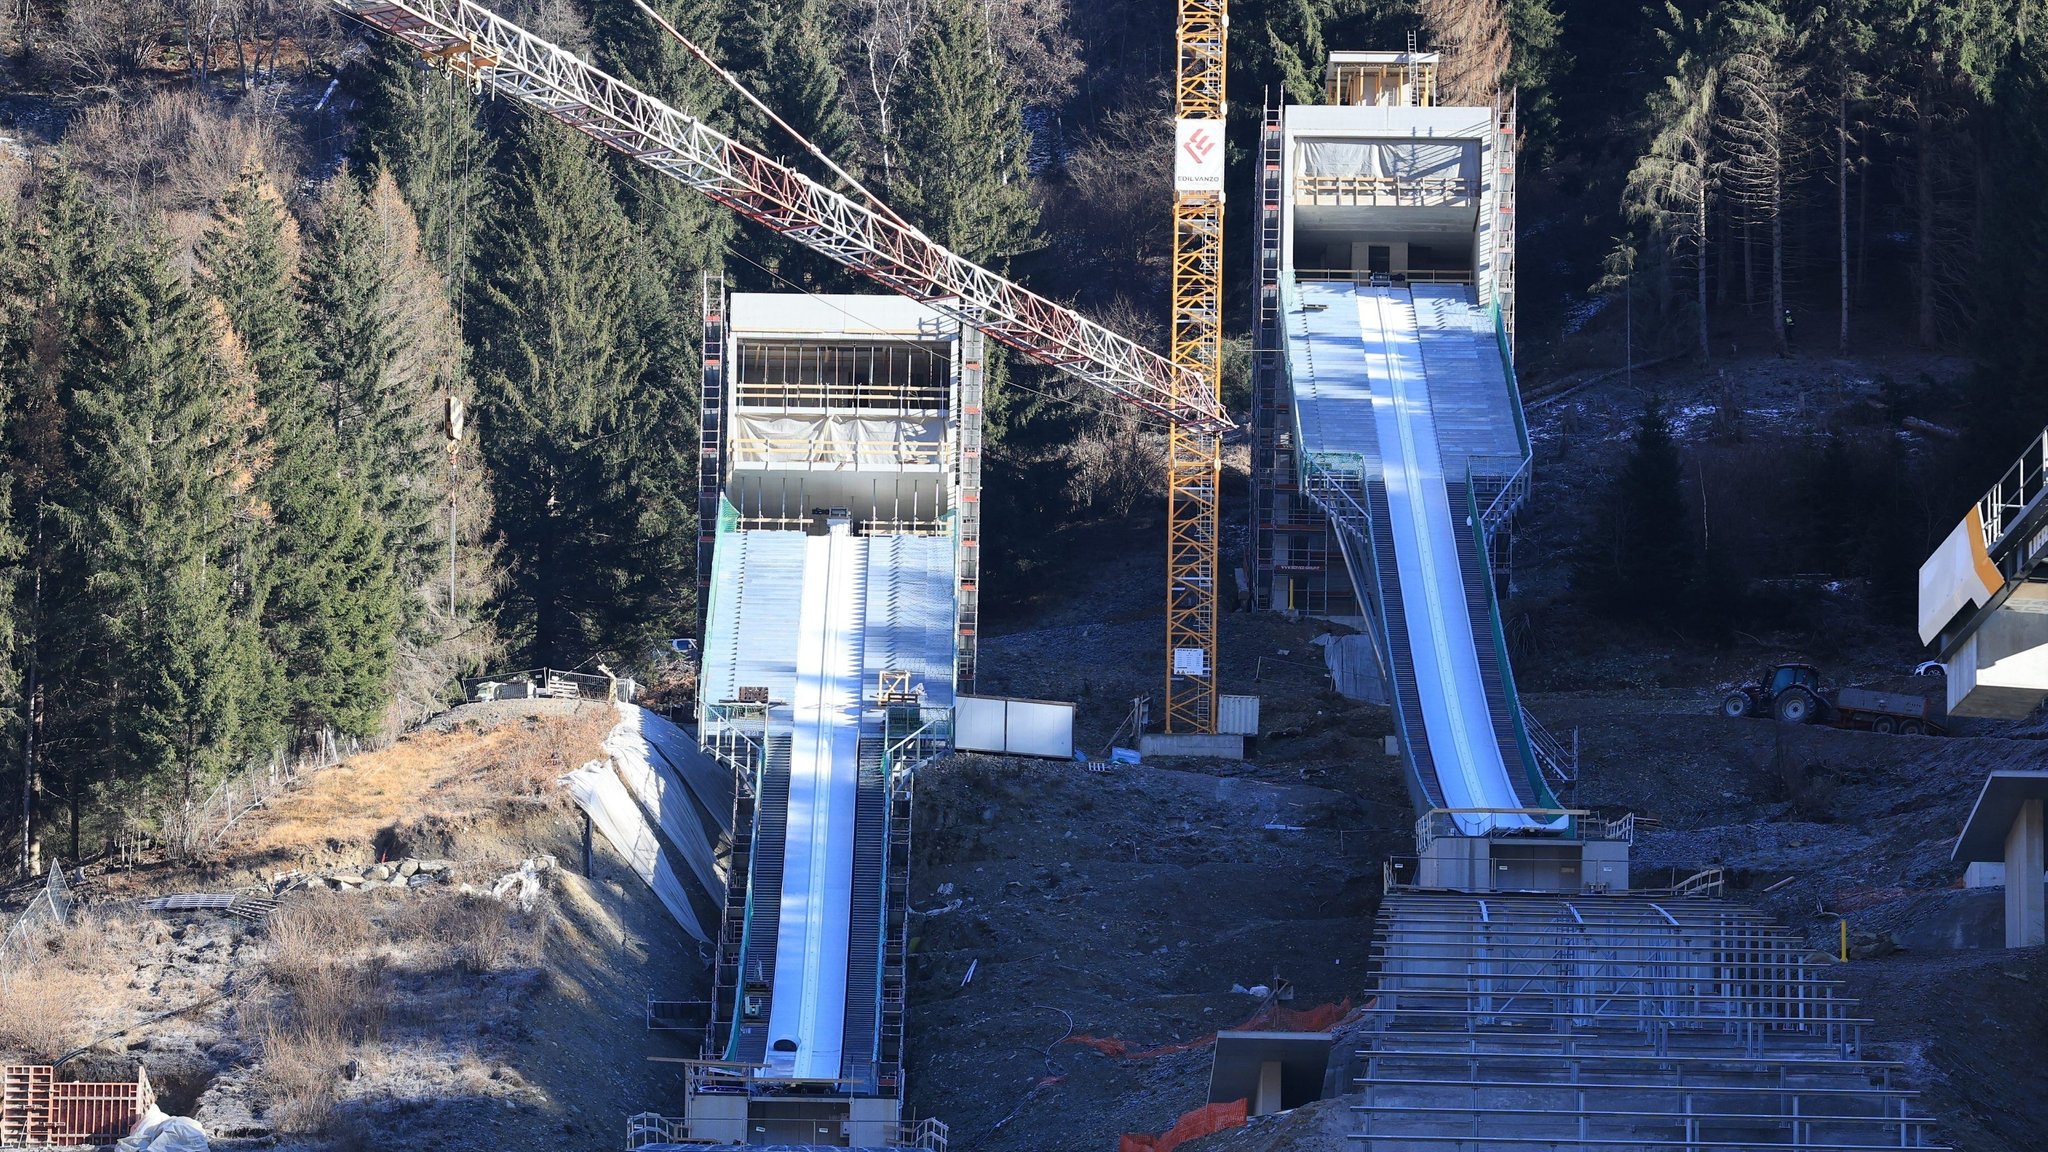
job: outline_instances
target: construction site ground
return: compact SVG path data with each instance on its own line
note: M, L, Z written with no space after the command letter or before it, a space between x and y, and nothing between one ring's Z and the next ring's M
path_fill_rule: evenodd
M1880 614L1847 589L1829 595L1823 628L1741 635L1723 647L1694 643L1668 630L1615 628L1574 608L1567 560L1597 486L1620 459L1647 394L1662 396L1687 447L1734 426L1759 455L1785 451L1831 411L1866 421L1884 370L1902 378L1954 368L1937 361L1871 363L1768 357L1604 379L1531 407L1537 483L1516 547L1517 672L1525 704L1555 734L1578 737L1584 769L1572 803L1643 816L1633 882L1654 887L1718 864L1733 896L1774 913L1828 954L1846 916L1858 958L1837 970L1872 1018L1872 1053L1905 1062L1953 1146L1978 1152L2035 1150L2048 1126L2048 1075L2035 1056L2048 1041L2044 953L1937 949L1926 938L1997 930L1998 891L1964 892L1948 851L1988 770L2048 766L2048 724L1961 721L1954 737L1911 737L1720 718L1716 708L1730 687L1780 659L1820 662L1831 681L1937 695L1941 681L1907 674L1923 656L1908 620ZM914 934L920 941L910 1038L912 1104L953 1124L956 1141L991 1152L1113 1148L1119 1132L1159 1132L1206 1099L1210 1054L1202 1048L1132 1061L1061 1041L1071 1034L1118 1037L1136 1048L1181 1043L1244 1020L1259 1002L1229 988L1291 981L1299 1005L1361 997L1384 856L1412 849L1412 809L1382 738L1392 730L1387 710L1337 698L1320 672L1319 623L1233 613L1222 618L1223 690L1261 696L1262 735L1243 761L1183 761L1092 772L1074 765L964 758L934 770L922 785ZM1027 595L988 606L981 690L1079 703L1076 740L1099 758L1135 696L1160 690L1162 524L1137 520L1074 526L1037 545ZM1189 1145L1242 1152L1336 1148L1351 1119L1338 1098Z
M173 1110L199 1116L215 1134L295 1148L616 1149L627 1114L679 1108L676 1075L647 1056L695 1056L697 1038L645 1032L645 999L704 996L704 955L598 839L594 875L582 875L581 823L554 778L594 755L612 714L601 706L534 702L461 707L395 747L316 774L249 816L198 862L95 863L85 917L39 965L41 994L0 1005L0 1059L43 1059L91 1043L66 1073L115 1080L143 1061ZM1384 857L1411 849L1413 813L1395 761L1383 752L1390 714L1331 693L1313 642L1324 624L1233 612L1223 618L1223 688L1262 697L1261 734L1242 761L1177 761L1096 770L1074 763L961 756L932 766L918 787L908 1081L912 1111L948 1121L955 1147L985 1152L1110 1152L1122 1132L1159 1132L1206 1098L1211 1056L1199 1039L1251 1017L1261 997L1231 989L1289 986L1297 1008L1361 997ZM1920 655L1909 626L1842 601L1825 636L1759 633L1718 648L1602 625L1572 611L1563 559L1592 486L1623 449L1642 396L1610 380L1533 409L1538 485L1517 551L1518 671L1528 708L1559 736L1577 732L1584 766L1574 802L1645 817L1633 879L1649 886L1720 864L1734 896L1777 914L1824 952L1847 916L1860 958L1837 970L1871 1015L1874 1052L1906 1061L1953 1146L1975 1152L2033 1152L2048 1124L2043 952L1948 951L1915 939L1981 923L1997 892L1964 893L1948 847L1986 770L2048 765L2043 724L1971 722L1949 739L1800 728L1715 715L1725 686L1777 659L1810 658L1841 682L1939 690L1905 675ZM1077 702L1077 742L1100 757L1136 696L1159 691L1164 543L1157 514L1067 527L1038 546L1039 564L986 605L981 691ZM215 913L152 916L133 907L144 896L268 886L277 873L355 867L407 856L451 861L446 886L285 898L319 912L344 969L374 991L381 1018L319 1050L293 1039L288 997L309 995L268 929ZM1341 1097L1205 1139L1192 1148L1238 1152L1331 1149L1350 1122ZM537 908L480 920L454 887L484 884L545 852L560 861ZM1759 389L1746 406L1772 410L1804 370L1819 388L1870 374L1776 359L1730 370ZM1657 384L1682 409L1734 396L1719 375L1675 372ZM1130 1059L1070 1041L1084 1035L1183 1050ZM327 1103L300 1100L310 1073L333 1072Z

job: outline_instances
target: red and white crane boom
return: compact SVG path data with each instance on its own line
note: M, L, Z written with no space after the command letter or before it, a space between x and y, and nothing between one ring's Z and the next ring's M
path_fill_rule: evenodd
M765 226L972 327L1038 361L1121 398L1179 427L1214 434L1231 426L1210 379L953 253L942 246L619 80L469 0L331 0L337 9L479 84L565 123L639 163L685 183Z

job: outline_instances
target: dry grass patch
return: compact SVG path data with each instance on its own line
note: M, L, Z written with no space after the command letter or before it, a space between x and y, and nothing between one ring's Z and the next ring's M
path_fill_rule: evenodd
M362 1045L380 1038L389 1007L381 935L367 917L367 903L355 898L317 892L280 906L269 918L271 945L266 967L276 995L250 1015L263 1052L261 1072L271 1123L285 1133L312 1134L325 1131L338 1101L343 1069Z
M550 904L545 898L530 914L485 896L456 892L440 892L409 901L392 915L391 930L394 941L422 958L435 959L466 973L482 974L538 964L553 916Z
M4 992L0 992L0 1052L15 1053L34 1062L47 1062L87 1043L114 1023L127 1020L138 998L126 981L127 967L116 954L109 937L114 933L129 934L129 926L89 912L80 912L65 928L49 930L10 970Z
M482 728L464 724L451 731L422 730L382 750L365 753L318 773L275 799L230 842L237 853L278 852L296 856L319 844L367 844L386 828L438 815L445 817L493 811L510 799L542 797L554 789L555 777L600 754L602 741L617 720L612 706L592 700L570 709L548 710Z

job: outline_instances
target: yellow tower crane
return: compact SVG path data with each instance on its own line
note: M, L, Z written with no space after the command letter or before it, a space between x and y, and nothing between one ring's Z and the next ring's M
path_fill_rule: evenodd
M1174 241L1172 264L1172 362L1201 381L1209 397L1220 397L1227 0L1178 0L1175 158ZM1164 726L1168 732L1214 732L1217 719L1216 699L1220 512L1220 439L1215 430L1175 424L1169 431L1168 496L1167 659Z

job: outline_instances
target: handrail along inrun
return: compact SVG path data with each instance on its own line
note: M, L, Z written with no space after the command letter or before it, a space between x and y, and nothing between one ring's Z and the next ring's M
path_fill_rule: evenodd
M1202 376L971 261L617 79L469 0L329 0L336 9L421 51L425 58L566 123L615 151L681 182L776 231L1021 352L1187 430L1220 434L1233 424L1214 390Z

